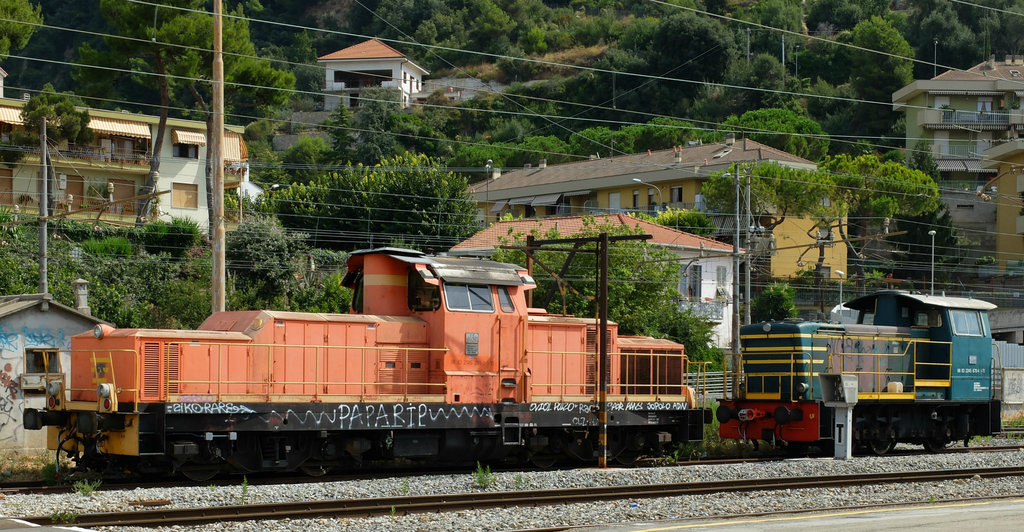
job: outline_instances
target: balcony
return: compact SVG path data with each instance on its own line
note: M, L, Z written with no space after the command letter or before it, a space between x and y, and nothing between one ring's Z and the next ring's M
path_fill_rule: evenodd
M993 130L1005 129L1009 127L1010 121L1010 112L1005 110L983 111L969 111L950 109L927 109L918 113L918 125L931 129L956 129L960 127L969 127L974 129Z
M57 148L51 148L47 151L56 166L67 160L86 161L94 163L98 166L109 167L118 167L128 169L143 169L149 166L151 156L150 152L141 150L105 149L100 146L70 144ZM39 146L17 146L16 149L24 153L26 157L38 161L39 155Z
M729 303L725 300L699 300L695 299L691 300L683 299L678 301L678 309L681 311L689 311L704 318L721 323L725 321L726 317L726 308Z

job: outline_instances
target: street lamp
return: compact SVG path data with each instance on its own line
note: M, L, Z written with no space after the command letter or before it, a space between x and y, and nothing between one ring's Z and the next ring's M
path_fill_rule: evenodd
M839 296L840 314L842 314L842 310L844 302L843 299L843 291L844 277L845 273L841 270L834 270L834 273L838 275L840 278L839 292Z
M936 37L933 41L934 42L933 51L933 79L937 74L937 45L938 41Z
M930 259L931 269L930 295L934 295L934 266L935 240L936 230L931 230L927 233L931 238L931 261Z
M657 192L658 196L658 203L662 203L662 199L661 192L660 188L652 184L643 181L639 178L632 178L633 181L647 186L653 188ZM657 207L654 209L657 213L657 208Z

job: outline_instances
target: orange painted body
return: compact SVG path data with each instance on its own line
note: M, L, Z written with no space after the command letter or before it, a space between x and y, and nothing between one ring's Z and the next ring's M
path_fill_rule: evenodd
M478 404L541 401L588 401L594 397L597 383L597 325L594 319L549 315L538 309L527 309L525 293L532 285L487 285L494 304L493 312L452 311L442 283L428 281L426 291L438 286L439 306L429 310L411 310L409 282L424 268L383 255L353 256L348 267L362 271L362 314L322 314L269 311L238 311L213 314L195 331L130 329L110 330L101 340L88 333L72 338L70 397L73 401L97 401L96 385L107 381L115 387L118 403L177 402L384 402L419 401ZM626 397L631 395L676 400L681 396L693 399L682 384L686 361L680 344L647 338L630 337L627 348L621 347L615 323L609 325L609 394ZM507 290L509 305L503 305L500 291Z

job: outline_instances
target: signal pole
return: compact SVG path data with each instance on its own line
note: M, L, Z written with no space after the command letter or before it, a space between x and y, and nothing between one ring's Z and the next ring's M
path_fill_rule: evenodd
M39 213L39 294L48 294L48 221L48 200L49 202L47 159L47 122L45 116L41 122L40 137L40 173L41 183L40 190Z

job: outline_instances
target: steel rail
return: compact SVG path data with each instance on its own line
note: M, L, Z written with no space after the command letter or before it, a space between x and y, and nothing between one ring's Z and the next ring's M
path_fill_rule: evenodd
M903 483L937 481L978 477L989 478L1024 475L1024 467L992 468L842 475L796 478L746 479L693 483L643 485L509 492L491 492L367 499L284 502L256 505L238 505L192 509L166 509L77 515L69 522L58 522L48 517L30 517L21 519L44 526L73 524L79 526L150 526L171 523L190 525L224 521L275 519L295 519L330 516L337 517L366 517L384 515L439 512L512 506L534 507L539 506L591 502L599 500L668 497L714 493L852 486L885 483Z

